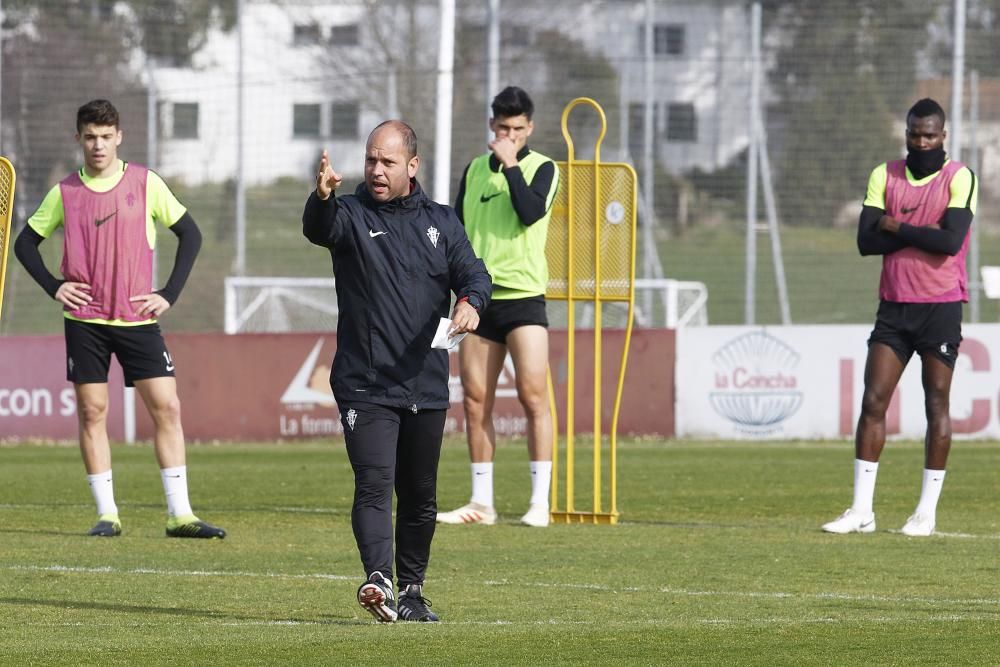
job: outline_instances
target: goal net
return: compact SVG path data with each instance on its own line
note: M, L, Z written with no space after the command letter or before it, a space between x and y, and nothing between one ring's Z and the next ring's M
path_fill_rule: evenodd
M228 277L225 281L225 331L230 334L255 332L262 333L320 331L334 331L337 325L338 311L334 278L249 277ZM665 279L638 279L636 283L635 325L644 328L677 328L707 324L707 288L703 283ZM602 324L603 328L625 328L629 311L626 303L608 303L603 305ZM558 329L568 327L568 310L566 301L549 300L547 304L547 314L551 327ZM573 312L577 328L591 328L595 320L594 305L577 303Z

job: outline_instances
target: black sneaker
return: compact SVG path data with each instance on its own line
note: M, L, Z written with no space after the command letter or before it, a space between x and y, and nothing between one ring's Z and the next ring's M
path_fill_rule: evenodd
M89 530L88 535L102 537L113 537L121 535L121 524L117 515L101 515L98 519L97 523Z
M391 581L387 580L380 572L373 572L368 580L359 587L357 597L359 604L370 613L379 621L389 623L394 622L397 618L396 602L393 595Z
M432 601L422 596L422 588L420 584L410 584L400 591L398 602L398 616L401 620L417 622L440 622L439 617L429 609Z
M187 517L175 517L168 520L166 531L167 537L190 538L221 539L225 538L226 534L225 530L221 528L213 526L203 521L192 515Z

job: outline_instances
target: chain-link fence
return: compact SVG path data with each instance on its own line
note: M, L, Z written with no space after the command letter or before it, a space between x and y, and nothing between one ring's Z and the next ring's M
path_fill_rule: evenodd
M962 141L947 147L976 169L982 186L971 263L1000 264L995 183L1000 175L1000 56L996 48L1000 0L886 3L864 0L818 2L768 0L760 4L759 52L754 29L756 10L748 2L636 0L458 0L455 13L452 122L447 183L435 183L439 150L437 130L441 3L436 0L286 0L4 0L0 70L0 149L19 171L14 231L20 230L49 188L80 164L74 136L75 110L88 99L107 96L123 113L122 158L150 165L164 177L203 230L205 246L181 300L163 319L166 330L223 330L226 276L330 277L330 256L301 237L300 219L321 149L328 149L350 192L361 180L363 145L370 129L387 117L401 117L416 128L422 161L418 177L429 193L454 192L466 162L485 150L492 69L497 86L516 84L531 92L537 107L530 146L559 160L566 155L559 119L567 102L582 95L600 102L609 121L600 157L635 164L640 182L639 276L705 283L710 323L781 323L784 313L795 323L869 322L874 314L879 261L857 256L853 234L869 173L878 163L904 155L904 113L915 100L929 94L951 114L955 63L962 73L962 122L949 118L948 129ZM57 307L11 257L0 334L53 333L62 330ZM573 112L569 124L578 157L591 157L598 126L593 114ZM165 229L159 232L158 283L164 283L173 264L174 236ZM62 237L58 233L41 245L48 268L57 273ZM970 307L972 319L997 321L995 301ZM962 27L964 58L955 58L956 24ZM490 59L491 26L500 39L496 61Z

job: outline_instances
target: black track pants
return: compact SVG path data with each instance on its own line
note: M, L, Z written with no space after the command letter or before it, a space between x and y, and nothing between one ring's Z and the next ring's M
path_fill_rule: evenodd
M340 407L348 455L355 475L355 492L352 513L352 525L366 577L377 570L391 580L393 569L392 493L395 489L397 499L395 566L399 584L423 583L436 524L436 477L447 410L422 410L416 413L406 409L387 407L369 403L344 403Z

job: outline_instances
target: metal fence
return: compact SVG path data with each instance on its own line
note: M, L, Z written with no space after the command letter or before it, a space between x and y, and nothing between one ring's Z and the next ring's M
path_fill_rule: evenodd
M905 111L920 97L934 96L949 113L949 151L977 170L982 185L971 260L974 295L968 318L996 322L997 306L979 299L976 265L1000 264L995 183L1000 176L1000 51L996 51L1000 0L886 3L863 0L759 2L636 0L350 0L265 2L261 0L3 0L0 67L0 150L19 170L14 230L20 230L47 191L79 164L73 129L76 108L90 98L107 97L120 106L125 137L120 156L152 167L164 177L203 230L205 246L181 300L162 320L167 331L224 329L224 280L229 276L330 277L330 256L301 237L300 218L321 149L328 149L350 192L360 181L364 143L370 128L387 117L401 117L414 126L420 141L420 179L426 190L445 202L453 197L466 162L485 150L489 100L503 85L516 84L531 92L537 107L530 146L559 160L566 157L559 116L569 100L585 95L601 103L609 122L601 157L635 164L640 180L639 278L705 283L709 323L868 323L874 315L879 260L857 256L853 233L869 173L879 162L903 156ZM62 329L57 307L11 257L0 334L56 333ZM577 153L586 159L598 124L584 112L570 119ZM173 264L174 237L159 231L158 281L164 283ZM47 264L57 274L62 240L58 233L41 245ZM442 58L442 35L454 34L453 59ZM443 82L451 85L450 105L440 94Z

